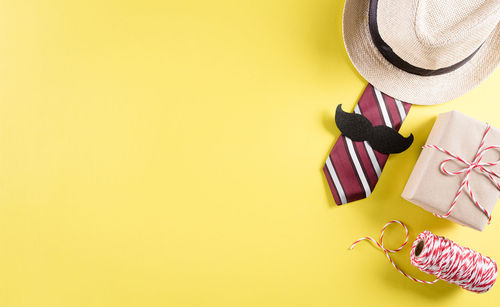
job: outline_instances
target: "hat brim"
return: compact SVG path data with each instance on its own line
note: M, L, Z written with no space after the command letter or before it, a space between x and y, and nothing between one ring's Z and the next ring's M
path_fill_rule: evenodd
M495 29L473 57L465 64L456 70L445 74L433 76L420 76L406 72L389 63L380 53L372 41L368 26L368 14L369 0L346 0L343 15L343 33L344 43L349 57L354 66L365 79L379 90L395 98L409 103L421 105L431 105L443 103L458 97L473 89L489 76L493 72L500 62L500 23Z

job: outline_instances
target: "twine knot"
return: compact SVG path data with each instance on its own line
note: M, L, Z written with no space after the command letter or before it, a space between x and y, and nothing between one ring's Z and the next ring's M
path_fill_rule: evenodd
M472 161L469 161L445 149L435 145L424 145L423 148L434 148L452 157L441 162L440 167L441 170L444 174L453 176L458 175L465 174L460 186L450 207L446 214L442 215L434 213L434 215L441 218L445 218L449 217L463 190L466 189L472 201L488 218L488 223L491 223L491 215L479 202L476 198L470 186L470 177L472 170L476 170L487 176L494 185L500 190L500 185L497 179L500 175L489 168L490 167L500 164L500 159L492 162L483 162L482 159L486 152L500 148L499 144L485 147L485 141L486 137L491 130L491 126L487 123L487 127L484 133L479 147ZM447 163L451 161L457 161L465 165L464 168L454 171L449 171L446 167Z

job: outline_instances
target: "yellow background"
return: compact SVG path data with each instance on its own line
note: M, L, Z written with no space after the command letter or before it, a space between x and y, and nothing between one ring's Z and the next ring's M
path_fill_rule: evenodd
M419 232L428 229L500 260L500 217L494 213L493 223L482 233L438 219L399 197L437 114L455 109L500 127L499 70L473 91L452 102L434 107L413 107L401 131L404 136L413 131L416 140L409 151L391 157L371 198L339 207L335 206L321 168L339 132L334 126L333 111L340 102L350 111L367 84L352 66L344 50L341 32L342 1L330 0L96 1L0 1L0 306L56 307L61 306L300 306L488 306L500 302L500 285L480 296L442 282L432 286L416 284L398 274L379 251L365 242L353 251L346 250L353 240L365 235L378 236L381 226L391 218L408 222L412 241ZM431 279L409 264L409 246L393 257L404 269L421 278ZM396 246L403 237L396 226L387 234L387 244Z

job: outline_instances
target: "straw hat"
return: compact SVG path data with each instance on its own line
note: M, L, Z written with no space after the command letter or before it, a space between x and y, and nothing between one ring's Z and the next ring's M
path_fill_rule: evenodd
M416 104L431 105L446 102L463 94L475 87L492 73L500 61L500 0L346 0L343 17L343 28L344 42L349 56L354 66L365 79L381 91L401 100Z

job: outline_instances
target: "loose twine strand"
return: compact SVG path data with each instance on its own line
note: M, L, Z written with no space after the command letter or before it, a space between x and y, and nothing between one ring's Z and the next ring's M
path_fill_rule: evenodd
M351 245L349 249L351 250L360 242L364 240L368 240L376 244L385 254L387 258L396 270L406 277L416 282L427 284L433 284L439 280L438 278L432 281L426 281L415 278L409 275L403 271L398 267L390 256L390 253L394 253L400 251L407 243L409 238L409 234L408 230L406 226L403 222L396 220L392 220L386 223L382 229L380 239L381 240L377 241L371 237L363 237L357 240ZM396 223L400 225L404 228L406 235L405 241L401 245L399 248L393 249L389 249L385 248L383 241L384 234L387 227L394 223Z
M418 235L412 246L410 257L411 263L423 272L436 276L436 280L428 281L421 280L407 274L398 267L390 256L390 253L394 253L400 251L408 242L409 233L405 224L397 220L393 220L385 224L381 233L380 240L378 241L370 237L364 237L357 240L350 246L351 251L360 241L367 240L373 242L384 252L387 258L396 270L406 277L416 282L427 284L433 284L440 279L458 285L467 290L479 293L486 292L492 287L496 280L497 274L497 266L494 260L468 248L459 245L444 237L437 236L428 231L425 231ZM383 239L386 228L390 225L395 223L399 224L404 228L406 235L405 241L397 249L389 249L384 246Z
M449 155L451 158L446 159L439 165L442 172L448 175L456 175L465 174L460 186L450 207L444 215L434 213L434 215L441 218L445 218L449 217L457 202L463 190L466 189L472 201L488 218L488 223L491 223L491 215L479 202L475 196L470 186L470 177L472 170L478 170L490 179L493 184L500 190L500 183L494 178L500 178L500 174L497 173L485 167L494 166L500 164L500 159L493 162L480 162L487 151L495 149L500 149L500 145L495 145L484 147L486 138L492 127L488 124L484 133L479 147L472 161L469 161L443 148L436 145L424 145L423 148L433 148ZM456 171L451 171L447 170L446 165L451 161L457 161L466 165L465 167Z

